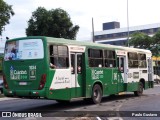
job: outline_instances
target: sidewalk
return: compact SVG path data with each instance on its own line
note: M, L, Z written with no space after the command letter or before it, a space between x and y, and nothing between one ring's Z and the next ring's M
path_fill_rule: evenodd
M0 97L0 101L12 100L19 99L21 98L14 98L6 97L2 97L1 99Z

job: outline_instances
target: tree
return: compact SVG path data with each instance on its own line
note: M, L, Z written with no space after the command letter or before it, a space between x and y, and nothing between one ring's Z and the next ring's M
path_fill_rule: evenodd
M160 31L159 29L157 33L156 31L156 33L153 37L153 43L156 44L160 44Z
M158 32L152 37L153 41L153 44L151 48L152 54L155 56L160 56L160 30L158 30Z
M160 54L159 50L160 52L160 30L152 37L151 37L144 33L138 32L134 33L131 35L131 39L129 41L130 46L132 46L138 48L147 49L151 50L153 55L155 56L159 56Z
M5 2L2 0L0 0L0 35L1 35L5 25L9 24L9 19L12 18L10 17L14 15L14 12L11 5L9 5Z
M153 42L152 38L146 34L141 32L136 32L131 35L131 39L129 41L129 45L134 47L137 48L146 49L150 49L151 45L152 47Z
M47 11L46 9L42 7L38 7L37 10L32 13L32 17L29 19L28 24L28 28L26 30L26 35L29 36L45 36L61 38L71 39L75 39L76 37L76 35L79 29L79 26L77 25L73 26L73 22L72 24L70 17L67 12L59 8L50 10Z

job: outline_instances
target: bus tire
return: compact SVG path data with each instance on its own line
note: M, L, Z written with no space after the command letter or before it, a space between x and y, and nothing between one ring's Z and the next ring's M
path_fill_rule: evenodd
M141 82L139 82L138 90L136 91L134 91L134 95L137 96L141 96L143 93L143 83Z
M102 96L102 87L101 89L100 85L96 84L97 85L94 85L92 92L92 99L93 103L97 104L101 102Z

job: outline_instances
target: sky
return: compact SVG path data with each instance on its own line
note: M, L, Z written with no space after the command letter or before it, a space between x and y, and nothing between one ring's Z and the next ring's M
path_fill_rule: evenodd
M40 6L45 8L48 10L53 9L60 8L66 11L70 16L71 20L74 25L79 25L80 28L76 38L77 40L86 41L91 40L92 24L92 17L94 21L94 30L97 31L101 31L102 29L102 23L116 21L120 22L120 28L127 27L127 0L4 0L7 4L12 5L13 11L14 9L15 14L10 20L10 24L9 24L5 26L5 30L2 34L0 44L2 43L2 39L5 39L6 36L10 37L8 38L13 38L22 37L26 36L25 31L28 25L28 21L31 17L33 12ZM136 26L155 23L160 23L160 13L159 15L160 7L159 8L160 1L158 0L128 0L128 10L129 26Z

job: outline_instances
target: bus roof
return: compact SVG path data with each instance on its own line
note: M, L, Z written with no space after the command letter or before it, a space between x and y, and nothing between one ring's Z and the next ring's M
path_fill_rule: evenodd
M60 43L74 45L86 46L101 47L113 49L119 50L123 50L135 52L144 52L150 54L152 53L150 52L152 51L148 50L141 49L128 47L120 46L106 44L97 43L87 42L81 41L71 40L71 42L67 42L69 41L66 39L60 38L56 38L46 37L48 42L55 43Z
M27 39L27 38L30 39L44 39L49 43L58 43L56 44L60 43L58 44L73 45L86 46L90 47L88 46L96 47L100 47L112 49L117 50L122 50L134 52L140 52L150 54L152 54L150 50L141 49L128 47L120 46L105 44L95 43L89 42L79 41L67 39L61 38L48 37L44 36L30 36L28 37L24 37L18 38L7 40L7 42L10 41L14 40Z

